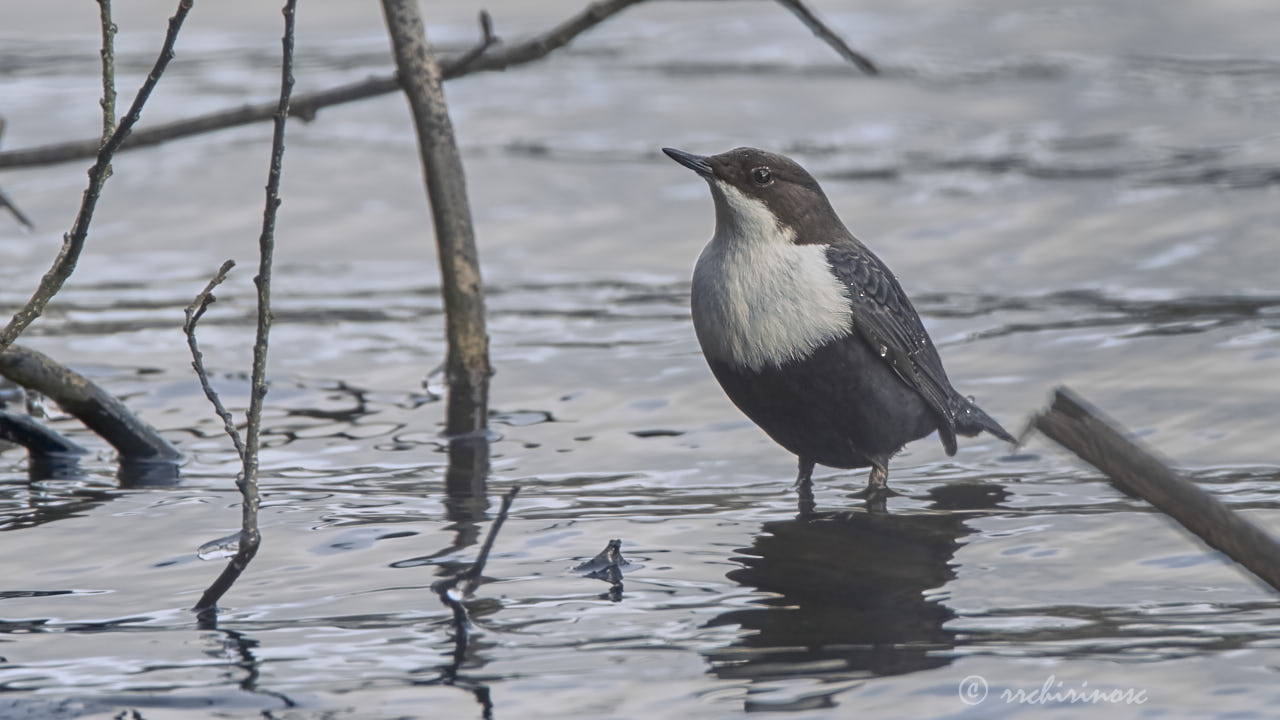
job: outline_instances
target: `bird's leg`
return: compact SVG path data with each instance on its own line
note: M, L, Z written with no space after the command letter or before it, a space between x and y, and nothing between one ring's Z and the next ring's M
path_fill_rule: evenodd
M880 509L884 508L884 499L898 495L895 491L889 488L887 484L888 476L887 463L873 460L868 478L868 482L865 488L852 495L852 497L867 500L869 510L873 501L877 502Z
M874 464L869 474L867 490L869 494L878 494L883 493L888 490L887 482L888 476L887 466L880 464Z
M795 487L811 486L811 477L816 464L814 460L803 457L798 457L798 474L795 483Z
M795 485L798 493L798 503L799 517L803 519L812 516L816 507L813 491L811 477L816 463L811 459L800 456L799 461L798 474Z

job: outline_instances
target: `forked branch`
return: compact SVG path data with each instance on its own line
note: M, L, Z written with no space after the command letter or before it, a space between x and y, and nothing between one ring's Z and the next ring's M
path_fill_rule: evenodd
M259 242L259 267L255 282L257 290L257 323L253 353L250 396L244 444L242 451L243 467L238 484L242 497L242 519L240 537L235 554L219 576L205 592L193 609L198 612L212 610L242 573L259 549L261 538L257 518L260 500L258 481L261 416L267 388L265 376L271 317L270 288L274 246L274 232L277 210L280 204L279 189L284 150L284 134L293 83L293 60L296 0L286 0L283 10L284 28L282 43L281 89L274 120L274 127L262 227ZM193 320L198 319L198 308L193 311ZM214 282L205 291L211 291Z
M95 141L97 160L88 172L89 182L71 231L65 235L62 248L49 271L43 276L36 290L24 306L16 312L0 333L0 353L7 349L31 323L42 314L45 307L73 272L86 240L90 224L104 183L108 175L111 159L128 137L140 117L142 109L174 54L174 46L180 29L193 4L193 0L180 0L177 10L170 19L163 45L158 57L139 90L128 112L105 142Z
M443 80L451 80L475 73L497 71L540 60L621 11L647 0L604 0L595 2L549 30L520 42L504 44L493 35L491 25L486 26L487 14L481 14L482 37L476 46L453 57L440 59ZM139 130L131 136L126 148L131 149L154 145L183 137L262 121L273 117L276 103L263 103L232 108ZM386 94L401 89L401 83L395 74L370 77L364 80L320 91L300 94L292 99L290 115L309 121L323 108ZM32 148L0 152L0 169L46 165L94 156L101 142L95 139L51 144ZM798 17L820 38L866 74L875 75L880 71L867 56L856 51L798 0L776 0Z

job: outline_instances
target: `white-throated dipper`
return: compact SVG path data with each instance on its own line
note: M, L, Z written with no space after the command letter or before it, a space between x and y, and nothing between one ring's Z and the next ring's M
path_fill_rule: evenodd
M715 206L715 231L696 263L692 283L692 316L697 337L711 370L733 403L780 445L799 457L798 485L808 485L815 463L843 469L870 467L868 491L876 494L887 488L887 463L905 444L937 430L947 455L956 453L956 434L973 436L985 431L1011 443L1015 441L997 422L951 386L939 356L918 315L892 271L844 226L813 176L788 157L752 148L738 148L709 158L665 147L664 152L708 181Z

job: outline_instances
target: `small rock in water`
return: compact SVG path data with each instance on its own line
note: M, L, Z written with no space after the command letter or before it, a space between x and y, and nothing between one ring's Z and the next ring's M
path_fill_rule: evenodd
M620 549L622 540L613 538L600 553L591 559L573 567L573 571L585 576L613 582L617 582L623 572L641 568L642 565L627 561L622 555Z

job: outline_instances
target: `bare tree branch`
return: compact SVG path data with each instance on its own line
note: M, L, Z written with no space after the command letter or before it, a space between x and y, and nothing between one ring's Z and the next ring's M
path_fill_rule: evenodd
M81 455L88 453L86 449L55 431L41 424L28 415L7 412L0 409L0 440L15 443L26 448L30 455L37 456Z
M499 511L490 528L476 560L463 572L437 581L430 586L444 605L451 609L454 632L454 650L450 664L446 666L440 678L436 682L463 687L473 692L485 711L485 717L489 717L492 707L487 686L478 683L464 682L458 677L470 639L470 620L462 599L475 590L498 532L508 516L511 505L521 487L513 486L503 497ZM461 584L463 588L460 593L457 587Z
M0 189L0 208L8 209L15 219L24 226L30 230L34 230L35 226L31 219L23 213L2 189Z
M381 0L397 66L413 116L431 209L441 274L447 337L445 373L448 390L445 433L456 436L483 430L487 425L488 380L490 375L482 282L466 188L464 171L443 92L441 71L426 35L417 0ZM471 66L483 64L488 56L481 54L472 59Z
M475 72L503 70L509 67L540 60L555 50L566 45L574 38L624 10L646 0L599 0L550 30L527 41L500 48L459 69L451 63L441 63L445 80Z
M490 25L487 33L482 19L482 38L476 46L454 58L441 60L441 76L446 81L477 72L504 70L508 67L538 60L609 17L642 0L610 0L591 5L567 21L540 35L510 46L498 44ZM178 138L247 124L273 118L277 105L273 102L243 106L140 130L131 136L126 147L132 149L161 143ZM402 88L396 74L371 77L362 81L312 93L301 94L291 101L290 115L309 121L322 108L386 94ZM0 169L44 165L92 157L98 152L100 140L66 142L19 150L0 151Z
M1280 544L1271 536L1168 467L1162 460L1124 436L1119 426L1067 388L1057 388L1051 408L1032 419L1031 426L1102 471L1121 492L1147 501L1212 547L1224 553L1276 590L1280 590Z
M815 35L833 48L844 58L856 66L865 74L874 76L879 75L879 69L868 57L854 50L836 33L830 28L799 0L777 0L781 5L789 10L799 18Z
M235 127L269 119L275 114L276 106L274 102L248 105L141 129L131 135L123 149L131 150L159 144L183 137ZM291 106L290 115L306 120L311 119L320 108L378 96L398 90L400 86L394 75L370 78L366 80L300 96ZM0 168L17 168L47 165L92 157L97 153L101 141L93 139L58 143L20 150L0 151Z
M1 188L0 190L0 208L8 209L19 222L29 229L34 230L34 224L15 204ZM5 120L3 116L0 116L0 140L2 140L5 128Z
M101 142L105 144L109 140L115 129L116 96L114 68L114 39L116 32L116 27L112 20L110 0L97 0L100 7L100 16L102 40L101 58L103 94L100 102L103 112L103 129Z
M185 310L185 320L183 327L193 359L192 364L206 396L223 422L225 432L230 438L242 462L245 457L245 447L231 415L212 386L203 362L203 355L199 349L195 332L197 323L209 305L215 301L212 291L225 280L227 274L235 265L234 260L227 260L205 287Z
M270 286L274 247L274 228L279 204L279 186L283 160L285 128L293 83L293 61L296 0L286 0L282 11L285 25L282 42L281 90L274 121L274 128L261 235L259 241L259 269L254 281L257 289L257 325L253 355L250 396L243 456L243 472L238 484L243 498L241 538L235 555L210 587L204 593L193 610L204 611L215 607L218 601L235 582L256 554L261 542L257 519L260 500L258 489L258 469L262 410L267 389L265 378L269 336L271 321Z
M464 71L478 58L490 48L501 41L493 32L492 19L487 10L481 10L479 14L479 21L481 28L481 39L475 46L452 61L452 65L456 66L458 72Z
M50 269L42 278L37 289L25 305L16 313L0 333L0 353L9 347L31 322L41 315L45 307L73 272L84 245L95 208L107 176L111 159L139 120L142 109L173 55L173 49L181 26L192 6L193 0L180 0L175 14L169 21L169 26L159 56L135 97L129 111L109 138L97 151L97 161L89 171L89 183L84 195L80 209L70 233L65 235L62 249Z
M606 0L593 3L565 21L545 32L518 43L504 44L486 33L477 46L453 58L445 58L440 61L442 79L447 81L475 73L497 71L539 60L614 15L646 0ZM132 149L158 144L182 137L234 127L272 118L275 110L274 102L233 108L139 130L131 136L125 148ZM330 89L297 95L292 101L290 115L308 121L322 108L382 95L400 89L401 85L396 75L381 75ZM0 169L39 166L93 157L100 143L96 139L51 144L37 147L0 152ZM816 34L866 73L875 75L878 71L868 58L852 49L796 0L779 0L813 29Z
M135 416L121 401L87 378L34 350L15 344L0 353L0 374L21 385L47 395L65 411L74 416L113 446L124 460L141 461L176 462L182 455L153 428Z

